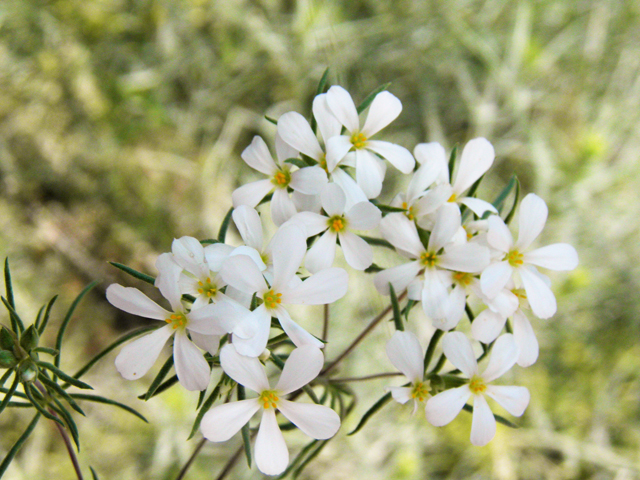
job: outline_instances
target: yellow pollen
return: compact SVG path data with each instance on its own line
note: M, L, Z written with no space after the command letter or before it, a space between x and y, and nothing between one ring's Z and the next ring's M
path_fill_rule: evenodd
M325 156L324 152L318 161L319 166L323 169L328 173L328 168L326 158L326 154Z
M451 202L455 202L457 198L457 196L454 192L454 194L452 194L450 198L446 201Z
M277 403L279 399L275 391L264 391L260 394L259 401L262 404L264 409L273 408L277 408Z
M171 325L174 330L180 328L186 327L187 323L187 319L185 315L183 314L177 314L173 313L169 318L165 319L165 322Z
M511 291L515 296L522 300L526 300L527 298L526 291L523 289L515 289Z
M427 266L431 267L435 265L437 260L437 256L435 253L431 252L423 252L425 253L421 254L420 259L421 264Z
M425 382L417 382L413 387L411 394L412 398L422 402L428 397L430 384L428 380Z
M507 254L505 258L511 266L516 267L522 266L524 262L523 259L523 254L522 254L517 250L512 250Z
M328 224L330 229L334 232L340 232L346 229L346 220L343 216L339 215L336 215L330 218L329 217Z
M406 201L402 203L402 207L405 211L406 209L405 216L410 220L414 220L415 218L415 213L414 208L413 206L409 207Z
M264 303L267 308L274 309L281 303L281 299L282 293L275 293L272 289L264 294L263 299Z
M465 286L470 284L473 278L473 277L470 273L464 272L457 272L453 274L453 279L458 283Z
M198 281L198 285L202 288L198 288L197 290L200 295L203 295L209 298L215 297L217 293L217 285L212 282L210 277L208 277L203 281Z
M471 379L470 382L469 387L472 392L472 393L477 394L482 393L486 391L487 387L482 378L474 375Z
M291 176L289 172L285 170L280 170L273 176L271 181L276 187L281 188L286 188L289 184L291 180Z
M365 146L367 141L367 137L364 134L360 133L356 133L358 134L354 134L351 138L351 142L354 148L357 149L361 149Z

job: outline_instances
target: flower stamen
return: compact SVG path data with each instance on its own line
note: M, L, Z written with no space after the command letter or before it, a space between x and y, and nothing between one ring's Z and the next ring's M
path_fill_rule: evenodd
M521 253L517 250L512 250L507 254L505 258L512 267L517 267L522 266L524 262L523 257L524 257L522 253Z
M340 215L336 215L329 218L328 223L329 227L332 231L337 233L345 230L347 223L345 217Z
M422 402L428 397L429 393L430 381L424 382L418 382L414 384L411 394L412 398L421 402Z
M486 391L487 387L484 381L481 377L475 375L471 378L470 382L469 387L472 392L472 393L477 394L483 393Z
M282 293L277 293L271 290L264 294L263 299L265 306L270 309L275 309L281 302Z
M268 391L264 391L260 394L259 401L262 405L264 409L273 408L277 408L277 402L280 401L276 391L266 390Z
M281 170L276 172L271 181L276 187L281 188L286 188L291 181L291 173L286 170Z
M175 330L179 328L183 328L187 326L188 321L185 315L178 313L173 313L169 318L165 319L165 322L172 325L172 328Z
M437 257L436 253L432 252L425 252L421 254L420 259L420 263L425 266L431 267L435 266L437 261Z
M362 133L355 133L351 138L351 142L354 148L357 149L361 149L365 147L367 142L367 137Z

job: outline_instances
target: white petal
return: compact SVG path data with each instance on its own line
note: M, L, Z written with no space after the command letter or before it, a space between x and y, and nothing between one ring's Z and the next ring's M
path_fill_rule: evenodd
M234 208L236 208L242 205L246 205L252 207L256 207L261 200L270 192L274 189L274 186L270 179L264 179L241 186L232 193L232 201Z
M560 271L569 271L575 269L578 264L578 256L575 248L570 245L562 243L550 245L532 251L525 254L523 259L525 263L528 263L553 270Z
M122 348L115 360L115 364L116 368L123 378L130 380L134 380L144 376L155 362L167 341L174 331L169 324L163 327L130 343Z
M345 217L348 221L348 226L353 229L360 230L370 230L378 226L382 217L380 210L376 206L369 202L359 202L352 207L346 212Z
M284 114L278 119L277 126L278 132L283 140L297 150L318 161L324 154L315 135L311 129L306 119L300 114L296 112L289 112Z
M359 120L356 107L349 93L343 88L339 86L333 86L327 91L326 101L331 111L341 124L344 125L349 132L355 132L359 130Z
M319 194L323 187L327 182L327 173L322 168L315 166L302 168L292 173L291 178L290 187L294 190L307 195L314 195Z
M399 370L413 383L418 382L423 380L424 373L423 358L423 351L418 339L414 334L410 332L396 331L390 340L386 343L386 352L392 364Z
M345 213L346 196L342 188L336 184L327 184L323 189L321 193L321 202L324 209L328 216L341 215Z
M201 422L200 429L204 437L213 442L223 442L228 440L242 428L260 408L257 398L228 403L216 406L210 409L203 417Z
M456 285L449 295L449 296L445 319L446 322L438 327L442 330L450 330L456 327L464 315L466 302L466 289L460 285Z
M482 375L483 380L487 383L492 381L498 378L511 369L516 362L519 354L519 350L513 335L508 333L500 336L495 342L493 346L488 364Z
M206 335L200 334L196 332L190 332L191 339L195 345L213 355L217 355L221 337L222 336L216 335Z
M419 258L421 254L425 252L425 248L421 242L415 224L411 221L402 213L393 213L384 217L379 224L380 231L383 237L388 241L396 248L409 253L415 258Z
M490 262L490 253L488 248L477 244L469 242L464 244L454 245L450 245L446 247L444 253L439 256L438 266L446 269L463 272L478 273L486 269Z
M429 143L423 143L416 145L413 152L416 159L420 164L434 164L439 172L447 168L447 161L444 148L437 142L433 142ZM446 176L448 182L448 168Z
M512 386L502 386L488 385L485 393L496 401L512 415L518 417L522 415L528 406L530 399L530 393L526 387Z
M350 232L344 231L337 234L340 240L340 244L347 263L353 268L357 270L364 270L372 264L373 260L373 251L370 245L365 240Z
M258 270L264 274L266 274L267 266L264 262L262 258L261 253L257 250L255 248L243 245L235 248L228 257L239 256L246 256L252 259L258 268ZM224 261L220 267L220 271L222 271L222 265L224 265Z
M281 227L276 233L271 242L271 246L274 278L271 286L277 291L281 291L292 280L301 264L307 248L305 230L300 226L293 224L288 224Z
M124 287L118 284L113 284L108 287L106 292L107 300L115 307L132 314L159 320L164 320L169 317L171 313L158 305L138 289L131 287Z
M484 213L488 211L497 215L499 213L497 209L490 203L484 200L476 198L469 197L465 197L459 202L465 205L475 214L480 217L482 217Z
M483 343L488 344L497 338L506 323L506 317L489 309L486 309L477 315L471 326L472 334L473 338Z
M508 227L502 219L498 216L490 216L488 220L489 229L487 235L487 240L490 246L502 252L507 253L513 248L514 243L512 235Z
M346 196L346 201L345 210L349 210L354 205L360 202L369 200L353 178L342 169L338 168L332 172L331 177L333 182L342 188Z
M381 161L371 153L366 150L355 150L356 160L356 179L357 183L361 188L367 197L369 199L378 197L381 191L384 178L384 172L380 165Z
M294 205L286 189L276 189L272 197L270 209L273 222L278 226L280 226L291 218L297 213Z
M341 124L331 111L327 103L327 94L320 94L315 97L313 101L312 111L317 123L318 129L324 142L326 143L328 139L334 136L340 135L342 127Z
M537 317L544 319L552 317L556 313L557 307L556 300L554 294L541 277L532 272L529 268L535 269L535 267L530 267L526 266L518 269L525 290L527 295L527 299L532 310Z
M346 271L340 268L328 268L312 275L300 284L300 286L282 295L282 302L285 304L302 304L311 305L330 304L341 298L346 294L348 286L348 275Z
M403 292L415 278L422 267L419 262L415 261L387 269L377 273L374 277L374 284L379 293L383 295L390 295L389 284L390 282L392 284L396 293Z
M471 444L478 446L483 446L489 443L495 435L496 431L496 424L494 416L483 395L474 395L473 414L471 432Z
M447 285L444 284L438 273L435 269L426 269L424 273L424 282L421 301L424 313L432 320L433 326L440 329L446 329L446 314L448 306L448 296Z
M296 208L297 212L310 212L319 213L321 209L320 195L305 195L295 190L292 194L292 199Z
M223 279L230 285L246 293L251 294L257 292L262 293L267 290L267 285L256 263L248 255L231 255L224 263L220 272Z
M285 400L281 400L278 405L278 408L285 417L289 420L307 435L315 439L322 440L333 437L337 432L340 427L340 418L337 413L328 407L322 405L298 403L292 402Z
M179 311L183 308L181 301L182 294L180 290L179 281L183 268L173 260L174 256L169 253L163 253L157 258L156 265L159 273L155 281L155 286L159 289L161 293L171 304L172 310ZM202 270L207 270L203 263L201 263Z
M234 249L232 246L220 243L214 243L216 244L211 244L204 247L205 258L210 270L218 273L221 268L224 261L232 253Z
M258 469L263 473L267 475L277 475L283 472L286 468L289 462L289 457L287 447L277 422L274 409L264 409L255 445L255 459Z
M490 142L483 138L477 138L468 142L464 147L456 174L456 177L453 183L453 191L458 195L464 192L490 168L495 158L495 152L493 147Z
M370 105L365 123L362 129L362 133L367 137L371 137L389 124L398 117L402 110L402 105L399 99L386 90L377 94Z
M279 130L276 131L275 142L276 152L278 163L282 168L285 160L298 157L299 151L289 144L283 140L280 134Z
M251 313L238 328L240 330L237 336L234 332L233 344L239 354L249 357L257 357L261 355L266 347L270 333L271 315L262 304Z
M383 141L372 141L374 140L368 142L366 148L376 153L390 162L393 166L404 174L408 174L412 173L415 165L415 161L409 150L399 145Z
M326 156L327 168L329 172L333 173L340 161L342 161L353 146L350 140L350 137L343 135L335 136L327 140L326 145Z
M449 423L456 417L463 407L468 399L472 395L467 384L457 388L446 390L436 395L428 400L425 409L427 420L433 425L438 427L443 426Z
M238 383L258 393L271 389L263 366L257 358L240 355L236 350L233 345L227 344L221 349L220 356L220 362L223 369L226 374Z
M241 154L242 159L252 168L270 176L274 174L277 169L277 167L272 157L266 144L262 138L258 136L254 136L252 142Z
M332 267L335 257L337 234L331 230L327 230L322 236L317 239L307 253L305 260L305 267L312 273L316 273L320 271Z
M284 308L280 308L275 312L280 324L287 335L296 346L297 347L301 347L307 345L312 346L317 349L323 348L324 344L291 319L289 314Z
M548 209L545 202L541 198L530 192L522 201L520 205L519 220L519 236L515 247L521 250L526 250L541 232L546 222L548 214Z
M439 208L436 213L436 218L434 227L429 239L428 249L432 252L436 252L441 248L451 241L453 237L461 226L461 220L460 211L457 205L452 203L446 203Z
M259 214L254 208L244 205L235 208L231 216L245 244L259 251L262 250L263 244L263 234L262 223Z
M469 379L478 373L478 365L470 342L466 336L460 332L450 332L444 335L442 342L443 351L447 359Z
M489 265L482 273L480 278L482 291L485 295L491 299L495 297L506 285L511 278L513 271L513 269L508 262L504 261Z
M513 316L513 334L520 351L517 364L522 367L527 367L535 363L538 357L539 351L539 346L533 329L528 319L522 311L518 309Z
M187 328L191 331L206 335L221 335L232 332L251 312L241 305L227 298L220 301L214 304L208 304L198 309L194 309L186 315L189 321Z
M492 299L488 299L483 293L482 291L477 291L476 293L489 307L492 311L499 313L504 317L510 317L518 308L520 303L518 297L509 290L503 289Z
M304 227L307 237L314 236L328 228L328 217L309 211L301 212L290 219L290 222Z
M410 387L387 387L386 390L390 391L394 400L399 403L404 404L413 399L412 395L413 389Z
M211 374L209 365L201 352L189 339L183 330L182 332L177 332L174 338L174 364L177 376L180 383L184 388L190 391L201 391L206 389L209 383Z
M304 345L293 350L287 360L275 389L283 395L285 395L299 389L306 385L318 376L324 364L324 357L320 349L310 345Z
M174 239L172 245L173 261L196 276L200 276L201 272L207 274L208 268L205 264L204 247L196 238L185 236L178 239ZM158 269L158 262L156 266ZM165 266L163 264L161 268Z
M407 191L407 203L411 204L421 196L427 189L431 185L435 182L440 171L440 166L435 162L429 162L422 165L413 173Z
M430 190L419 200L415 204L415 208L417 211L417 215L421 217L434 212L444 204L451 197L452 193L450 185L446 184L442 184L436 186Z

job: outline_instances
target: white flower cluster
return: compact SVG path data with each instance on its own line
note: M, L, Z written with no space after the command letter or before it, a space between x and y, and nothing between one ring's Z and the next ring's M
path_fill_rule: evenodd
M276 410L311 437L324 440L333 436L340 427L340 416L324 405L291 402L282 398L311 382L324 368L323 342L300 326L286 309L289 304L322 305L333 303L347 294L348 274L344 269L333 267L338 243L348 265L355 270L375 269L374 285L382 295L405 292L412 305L419 301L432 326L443 331L455 330L467 310L469 295L488 307L472 320L471 336L493 350L487 367L481 375L470 341L462 332L446 332L441 343L447 359L466 377L454 387L431 382L420 343L414 334L398 330L386 346L390 361L410 379L408 386L391 388L392 397L401 403L426 401L426 417L436 427L450 423L472 395L474 399L471 442L484 446L495 434L495 420L483 396L484 392L516 417L523 413L530 398L526 388L488 385L516 364L527 366L537 361L538 343L524 311L529 309L539 318L550 318L557 308L548 280L536 267L567 271L577 267L577 254L570 245L560 244L528 250L546 223L547 209L543 200L531 193L521 201L517 243L494 205L466 194L494 162L494 148L484 137L467 142L454 173L450 172L444 149L438 143L418 144L412 153L397 144L370 139L401 114L402 104L386 90L372 98L362 128L359 113L348 91L336 85L313 100L314 129L301 114L292 111L279 117L275 139L276 161L264 140L257 136L241 155L245 162L267 178L242 186L233 192L233 220L245 244L235 247L222 243L204 244L188 236L173 241L172 251L158 257L156 285L172 307L166 311L135 288L110 285L106 296L114 306L137 315L163 321L168 324L124 347L116 359L117 370L127 379L136 379L148 372L172 334L174 364L179 383L189 390L205 390L209 385L212 365L218 361L227 377L257 393L258 397L221 404L210 409L201 420L201 432L212 442L226 441L241 429L257 411L263 412L255 444L255 462L262 472L273 475L285 471L289 455L276 419ZM261 360L267 359L273 317L296 348L289 354L276 387L271 388ZM410 178L407 191L395 196L388 206L378 203L387 167L385 160ZM383 270L374 266L372 244L385 243L409 262ZM279 229L265 247L262 219L255 208L270 196L271 218ZM378 228L383 240L358 235ZM506 325L511 333L500 335ZM221 337L226 343L218 352Z

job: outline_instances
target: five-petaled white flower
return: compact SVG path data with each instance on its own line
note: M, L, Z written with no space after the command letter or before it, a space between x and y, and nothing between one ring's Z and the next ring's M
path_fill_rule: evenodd
M293 350L286 361L278 383L272 388L269 383L263 366L257 358L245 357L237 353L233 345L227 345L221 349L220 359L221 365L226 374L240 384L258 393L259 397L225 404L214 407L203 416L200 428L204 437L213 442L222 442L231 438L260 410L262 415L255 445L255 461L259 470L268 475L277 475L285 470L289 462L288 450L276 419L276 410L280 411L283 415L306 434L316 439L327 439L333 437L340 427L340 419L336 412L323 405L298 403L286 400L282 397L301 388L315 378L322 368L324 359L320 350L310 345L303 346Z
M402 404L406 404L409 400L413 400L414 404L413 415L417 410L419 403L427 400L430 396L430 384L429 380L424 380L424 353L417 338L412 332L396 331L392 337L387 343L386 348L387 355L392 364L406 376L410 382L412 386L396 387L387 387L396 401Z
M221 335L233 331L237 324L236 319L220 313L219 304L208 304L188 312L182 304L178 281L182 268L171 259L170 254L163 254L158 257L156 265L160 273L156 281L156 286L171 305L172 311L166 310L150 299L138 289L114 284L110 285L107 290L107 299L114 306L129 313L148 318L165 321L167 325L126 345L120 352L115 361L116 368L125 379L134 380L146 374L156 360L169 337L175 334L173 352L176 373L181 384L188 390L203 390L207 388L210 378L210 367L200 351L187 336L186 329L192 334L199 334L204 336Z
M448 360L469 379L469 383L459 387L446 390L429 399L425 408L427 420L435 426L443 426L451 422L458 414L471 396L474 396L471 435L471 443L478 446L485 446L496 434L496 421L483 395L486 394L497 402L511 414L521 417L529 403L530 395L527 387L487 385L489 383L503 375L515 364L519 351L512 334L505 334L498 338L493 347L489 363L483 373L479 373L477 361L470 342L462 332L450 332L445 335L442 341L443 351Z
M518 241L514 243L513 236L504 221L498 216L489 216L489 228L487 239L490 246L504 254L502 261L492 264L482 272L481 279L482 290L490 298L494 298L513 277L518 287L520 281L525 290L530 307L536 316L545 319L554 315L557 308L555 297L548 285L546 277L537 271L536 266L561 271L574 270L578 264L578 256L576 251L571 245L559 243L542 247L526 253L525 252L542 231L547 220L548 210L544 200L531 192L521 201L519 216L519 232Z
M415 164L415 160L409 151L403 147L386 141L371 140L370 138L394 120L401 112L402 106L398 98L386 91L379 93L374 99L371 104L363 127L361 129L357 110L351 96L344 88L337 86L332 86L327 93L327 104L335 116L346 129L348 134L333 137L327 140L327 154L326 158L329 171L333 171L338 163L355 164L356 170L356 181L368 198L375 198L380 194L384 177L386 172L386 164L375 155L379 155L387 160L403 173L408 174L412 172Z

